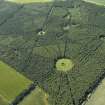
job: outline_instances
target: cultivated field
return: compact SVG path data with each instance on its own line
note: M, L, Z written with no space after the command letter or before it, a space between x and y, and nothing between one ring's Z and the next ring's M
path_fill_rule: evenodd
M91 97L86 104L87 105L104 105L105 103L105 78L102 82L101 84L100 82L100 84L94 92Z
M8 103L8 99L7 101L3 96L0 96L0 105L8 105L9 101Z
M68 0L64 2L57 2L51 3L53 2L45 3L31 3L23 4L8 2L1 2L0 5L0 59L6 62L17 70L18 72L23 74L30 79L35 82L48 94L49 94L49 98L51 105L76 105L80 104L83 100L85 95L87 95L87 91L93 85L94 81L98 81L98 78L105 72L104 68L105 68L105 28L104 30L105 25L104 20L105 22L105 9L103 6L91 5L91 3L84 2L80 0ZM73 65L70 70L66 72L62 72L58 70L56 65L58 60L62 58L66 58L72 61ZM33 102L33 98L32 98L31 102L30 101L31 98L28 97L36 97L36 95L34 96L34 91L32 95L31 94L23 100L23 104L29 103L28 105ZM17 95L12 95L15 96Z
M9 1L19 3L32 3L39 2L43 3L48 2L53 0L6 0Z
M105 7L105 0L84 0L84 1L97 4L98 5L104 5Z
M40 89L42 88L36 87L36 89L28 96L19 104L17 105L49 105L48 100L48 94L43 91L45 90Z
M0 105L1 105L1 103L3 103L2 105L4 104L5 105L5 103L9 103L15 99L17 95L18 96L24 89L28 88L28 87L32 82L17 72L12 68L6 64L1 61L0 60Z

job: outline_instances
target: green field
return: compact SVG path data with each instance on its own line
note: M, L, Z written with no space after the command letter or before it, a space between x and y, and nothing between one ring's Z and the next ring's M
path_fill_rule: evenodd
M97 4L100 5L104 5L105 7L105 0L84 0L84 1Z
M1 61L0 60L0 105L1 105L1 103L5 103L8 102L6 103L13 101L16 97L17 96L25 89L28 88L28 87L32 82L17 72L12 68L6 64Z
M48 2L53 0L6 0L9 1L19 3L32 3L39 2L43 3Z
M105 103L105 78L102 82L93 93L91 97L86 104L87 105L104 105Z
M49 105L48 100L48 94L43 91L45 90L40 89L42 88L36 87L37 88L33 91L32 92L32 93L28 96L19 104L17 105Z
M97 80L105 70L104 71L105 65L105 28L104 30L105 24L105 8L102 6L93 5L90 3L84 2L80 0L66 0L65 2L61 2L58 0L60 2L55 2L52 11L51 6L53 2L41 3L29 3L22 5L20 3L6 2L0 2L0 59L16 69L16 71L23 74L31 80L38 83L41 88L49 95L49 100L51 105L74 105L74 100L76 105L80 104L81 100L84 99L83 97L89 88L89 87L93 86L94 81L98 81ZM62 72L58 70L56 66L58 60L63 58L70 59L74 65L68 72ZM4 93L2 93L1 103L5 103L10 100L12 100L16 95L13 91L10 95L11 89L9 86L6 92L6 99ZM29 103L29 105L35 100L36 95L32 91L32 95L27 96L22 102L24 104ZM45 32L45 35L39 35L41 29L44 23L43 31ZM16 85L22 82L17 82L15 86L16 91L21 88ZM66 26L69 30L63 30ZM3 87L0 91L5 91ZM15 73L13 78L16 78ZM7 77L8 80L12 78ZM41 98L36 98L38 100ZM11 82L7 84L11 84ZM21 90L23 90L23 86ZM13 79L16 81L18 80ZM21 92L16 92L19 93Z
M7 101L3 96L0 96L0 105L8 105L9 101L8 103L8 99Z

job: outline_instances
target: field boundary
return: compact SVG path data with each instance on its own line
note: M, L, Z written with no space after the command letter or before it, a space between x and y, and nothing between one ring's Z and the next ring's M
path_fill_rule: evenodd
M103 6L105 7L105 3L104 6L103 3L97 3L96 1L92 1L82 0L85 2L89 3L100 6Z
M22 101L23 101L25 97L26 97L36 88L37 84L36 83L32 83L28 88L22 91L23 92L19 94L10 105L17 105Z
M89 86L89 87L85 92L81 99L79 99L79 104L77 105L83 105L81 104L85 105L83 103L87 101L88 97L88 95L93 93L99 85L101 82L105 77L105 68L102 73L101 71L101 74L95 78L98 78L93 82L91 86Z

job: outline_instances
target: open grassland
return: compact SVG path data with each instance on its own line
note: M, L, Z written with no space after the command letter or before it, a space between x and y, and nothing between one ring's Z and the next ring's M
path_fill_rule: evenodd
M97 88L94 92L91 97L86 104L87 105L104 105L105 103L105 78L102 82Z
M84 0L84 1L92 3L99 5L104 5L105 7L105 0Z
M53 1L51 0L6 0L9 1L19 3L33 3L38 2L43 3Z
M33 91L31 91L33 92L29 95L19 104L17 105L49 105L48 100L48 94L43 91L45 90L40 89L42 88L36 87L37 88Z
M32 82L17 72L12 68L6 64L1 61L0 62L0 105L1 105L1 102L5 103L3 102L9 102L13 101L14 98L18 95L32 83Z

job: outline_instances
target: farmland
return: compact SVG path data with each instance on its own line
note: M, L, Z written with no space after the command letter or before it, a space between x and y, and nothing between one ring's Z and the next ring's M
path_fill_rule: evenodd
M105 97L104 93L105 89L105 81L104 79L101 83L93 93L91 97L86 104L87 105L104 105L105 101L104 102Z
M29 96L28 96L18 105L49 105L48 101L48 97L47 93L44 92L41 88L37 87L36 88Z
M100 5L104 5L105 7L105 0L84 0L84 1L97 4Z
M29 3L42 2L48 2L52 0L6 0L9 1L19 3Z
M15 97L19 95L24 89L28 88L28 86L32 83L31 81L27 79L23 76L15 71L14 69L10 67L6 64L0 61L0 104L3 103L3 105L8 105L4 103L9 103L15 99Z
M40 3L36 2L32 3L27 3L3 2L0 3L0 59L15 69L19 73L23 75L38 85L44 92L41 92L42 95L36 94L40 89L37 88L20 102L19 105L29 105L33 104L34 98L39 102L41 98L38 98L46 94L48 94L49 105L81 105L85 99L87 95L91 92L99 81L100 77L105 73L105 28L104 30L105 24L104 22L105 18L105 10L104 6L98 6L95 4L89 2L85 2L82 0L73 0L61 1L60 0L53 2L48 2ZM59 65L59 59L63 59L69 61L69 64L63 62L63 65L67 64L67 68L65 70L64 66L60 65L57 66L57 61ZM13 93L13 96L8 96L7 98L10 102L17 94ZM0 99L5 103L7 100ZM61 68L63 70L67 72L61 72ZM9 87L7 92L11 92ZM17 92L18 91L17 87L16 85ZM0 89L2 90L6 88Z
M1 96L0 97L0 104L3 105L8 105L9 101L8 103L8 100L7 100Z

